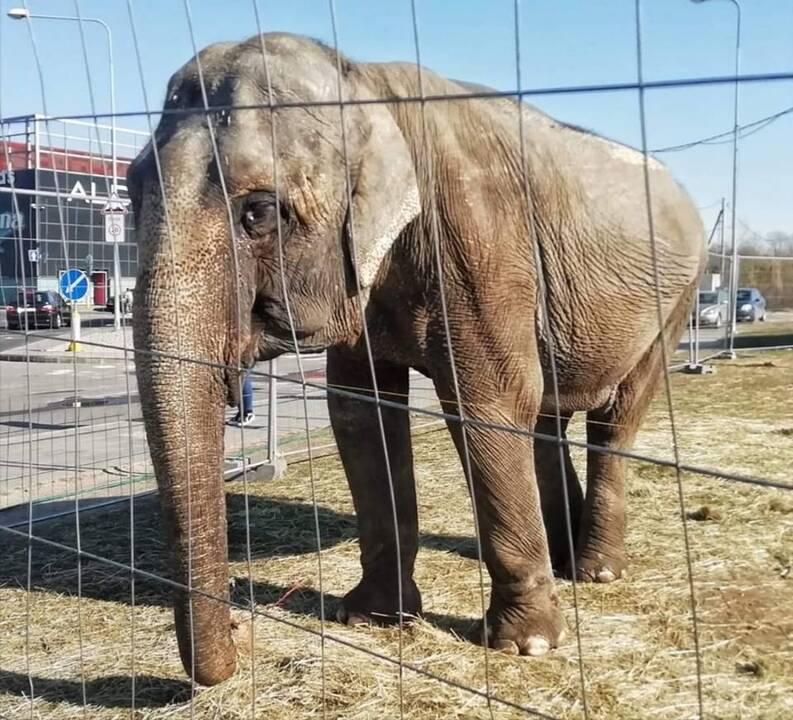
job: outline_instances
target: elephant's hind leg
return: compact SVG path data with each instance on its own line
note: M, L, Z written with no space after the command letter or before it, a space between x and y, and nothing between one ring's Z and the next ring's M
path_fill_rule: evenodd
M376 404L372 403L373 385L367 358L330 350L328 354L327 371L328 384L347 391L354 391L368 399L359 399L328 392L328 404L331 422L352 495L358 523L362 570L362 580L345 597L337 613L338 619L350 625L373 621L386 622L397 620L400 608L398 588L401 568L402 615L415 615L421 612L421 596L412 578L418 543L418 526L409 418L407 410L408 368L380 362L375 364L378 388L384 399L404 404L405 410L382 406L382 417L388 455L387 463L382 441ZM398 523L395 529L389 482L389 468Z
M565 636L565 625L554 583L542 518L539 494L535 480L534 443L529 436L509 430L535 427L540 394L529 386L512 388L500 395L496 387L483 389L481 384L477 390L488 401L462 402L465 417L472 423L464 426L451 418L447 423L464 467L469 465L482 547L482 558L488 569L492 583L490 606L486 614L489 646L510 654L540 655L559 644ZM454 393L449 383L436 379L436 389L440 398L453 398ZM443 409L453 417L460 411L453 401L442 401ZM461 374L463 383L467 380L466 374Z
M542 512L552 566L556 573L562 573L570 564L570 536L574 545L579 533L581 515L584 501L583 492L571 459L568 445L549 440L535 439L534 445L536 474L540 495ZM541 435L557 437L557 426L556 417L551 414L541 414L537 419L536 432ZM567 415L560 418L562 437L566 437L566 429L571 416ZM567 488L567 504L564 490L565 484Z
M576 577L581 581L610 582L624 575L627 565L624 541L626 521L625 484L627 459L609 451L629 451L652 399L662 368L661 346L657 341L634 369L619 386L613 403L606 409L591 411L587 414L587 443L600 449L589 449L587 455L587 489L576 551Z

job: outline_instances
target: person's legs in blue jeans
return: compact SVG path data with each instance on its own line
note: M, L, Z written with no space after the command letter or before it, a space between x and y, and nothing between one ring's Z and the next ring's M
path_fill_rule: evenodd
M226 422L231 425L246 425L252 422L255 418L253 410L253 391L251 373L249 368L244 373L242 385L241 403L236 414Z
M242 389L242 410L243 418L253 413L253 393L251 373L248 369L245 374Z

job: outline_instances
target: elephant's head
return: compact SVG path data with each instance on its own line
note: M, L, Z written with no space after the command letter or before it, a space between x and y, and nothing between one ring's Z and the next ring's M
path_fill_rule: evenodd
M222 470L224 406L238 380L234 368L299 347L313 350L356 340L361 329L357 294L377 285L381 264L395 238L419 212L418 188L409 149L388 108L378 104L351 104L344 109L344 138L337 99L340 82L345 99L365 100L377 94L355 65L341 61L322 44L294 36L278 34L207 48L174 75L168 87L164 113L153 140L131 165L128 181L137 221L140 252L134 319L138 379L148 440L163 504L176 581L194 590L177 595L175 610L179 646L185 668L199 683L212 684L229 677L235 666L228 601L227 548ZM303 107L304 102L329 104Z

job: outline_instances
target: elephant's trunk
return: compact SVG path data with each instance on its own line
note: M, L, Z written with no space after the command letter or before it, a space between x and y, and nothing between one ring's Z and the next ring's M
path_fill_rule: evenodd
M223 418L225 394L224 374L219 368L193 361L220 362L222 341L212 336L213 312L180 282L173 282L165 261L150 260L139 275L135 311L135 345L138 352L136 367L147 436L159 489L175 582L192 589L175 591L175 623L180 653L186 672L202 685L214 685L229 677L235 671L235 649L231 634L225 501L223 486Z

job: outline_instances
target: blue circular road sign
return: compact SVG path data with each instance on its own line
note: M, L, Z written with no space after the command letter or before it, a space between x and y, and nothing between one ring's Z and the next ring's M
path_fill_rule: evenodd
M59 291L63 298L70 301L80 301L87 295L89 288L89 283L87 275L81 270L75 268L71 268L64 272L59 279Z

